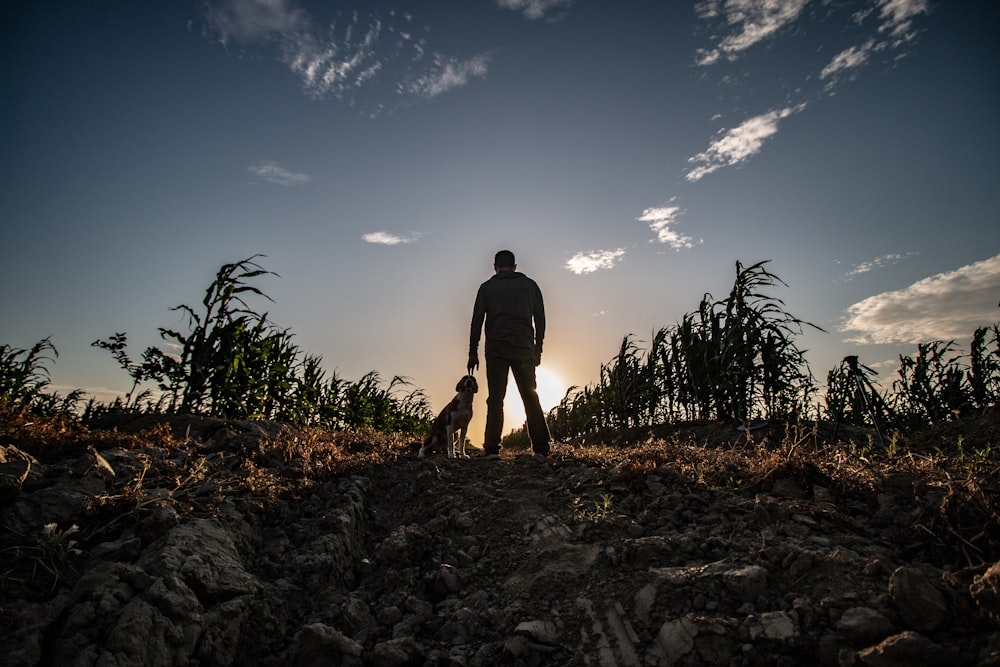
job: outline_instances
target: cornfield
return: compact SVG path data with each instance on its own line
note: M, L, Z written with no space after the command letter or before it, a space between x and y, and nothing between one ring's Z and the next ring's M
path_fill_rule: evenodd
M784 283L766 268L767 260L745 267L737 261L735 282L727 298L719 300L706 293L695 312L684 315L678 324L657 330L647 351L640 348L631 334L624 338L616 356L601 366L598 383L585 387L573 387L549 416L550 429L556 439L569 439L589 432L646 426L680 420L733 420L745 422L755 417L793 419L804 415L817 388L802 351L794 343L803 326L816 327L786 313L783 302L763 290Z
M706 293L695 312L684 315L676 325L657 330L648 349L642 350L632 334L625 336L615 356L600 367L598 382L584 387L570 387L562 401L547 416L550 431L556 440L570 440L587 434L695 420L725 420L744 423L754 418L793 422L815 415L833 422L864 426L889 425L901 431L914 430L952 420L999 403L1000 395L1000 324L979 328L974 333L968 356L956 353L956 342L936 341L919 345L915 356L901 356L898 374L889 391L881 390L863 396L842 364L828 372L824 398L795 339L806 326L822 330L787 313L781 300L765 293L766 289L785 284L762 262L746 267L737 261L735 282L727 298L718 301ZM521 428L508 436L509 445L527 444L527 434Z
M386 388L374 370L355 382L348 382L335 374L327 376L319 356L303 353L294 343L288 329L280 329L248 305L245 296L269 297L248 281L263 275L275 275L256 264L257 255L221 267L206 292L199 310L183 304L172 309L187 314L188 332L159 328L160 337L180 353L174 356L155 346L144 350L141 362L135 362L126 354L127 335L121 332L92 344L110 352L133 381L132 390L110 406L88 405L84 419L106 411L138 411L197 414L229 419L272 420L300 425L333 428L368 426L385 431L412 433L424 430L431 415L426 396L403 377L394 377ZM160 393L154 404L152 389L139 387L154 381Z
M818 418L857 426L890 425L899 430L913 430L950 421L997 404L1000 397L1000 323L975 330L968 355L959 353L955 341L920 343L914 356L901 356L897 375L890 388L863 395L864 390L842 364L828 372L823 398L796 338L807 327L822 330L787 313L784 303L767 291L786 284L761 262L746 267L737 261L734 284L724 300L705 294L694 312L655 332L646 350L632 333L624 336L616 354L599 368L597 382L583 387L571 387L547 418L554 439L566 441L591 433L647 427L681 421L721 420L746 423L754 419L794 422L815 414ZM186 413L233 419L259 419L335 429L364 426L387 432L424 433L432 416L426 395L406 378L395 376L386 385L374 370L355 382L325 372L321 357L301 352L288 329L280 329L246 303L249 297L269 298L250 281L272 273L260 267L256 256L221 266L198 307L175 306L187 316L187 331L159 328L159 334L173 355L156 346L145 349L137 362L128 355L127 333L116 333L92 344L108 352L133 381L129 392L107 405L89 401L81 413L84 420L111 412ZM44 391L49 379L47 367L59 354L47 337L26 350L0 344L0 407L46 415L75 413L83 395L78 389L64 397ZM523 428L507 436L508 445L528 442Z

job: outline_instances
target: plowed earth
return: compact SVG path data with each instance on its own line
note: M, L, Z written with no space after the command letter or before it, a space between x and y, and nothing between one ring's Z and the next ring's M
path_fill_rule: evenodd
M111 561L143 566L175 527L202 519L222 526L235 546L245 595L221 594L179 571L197 599L197 625L187 646L165 657L159 664L350 665L799 665L1000 664L994 604L969 592L1000 555L996 477L973 474L963 482L924 454L876 455L866 433L848 429L840 446L827 443L820 428L801 432L776 425L748 434L726 424L687 425L654 432L606 435L588 444L556 445L548 462L506 450L499 460L416 459L401 439L374 433L327 433L272 425L195 419L124 418L92 426L40 424L9 416L1 433L5 466L33 460L16 491L7 480L3 510L3 589L0 611L13 664L60 664L59 656L76 655L75 664L101 664L101 637L113 636L119 623L111 612L94 621L109 627L80 639L69 620L85 595L81 582ZM39 525L80 526L73 549L41 568L26 524L30 505ZM36 493L96 476L105 481L74 509L49 510ZM234 608L225 631L207 624ZM930 599L930 612L914 617L911 608ZM105 664L129 664L119 654ZM978 431L997 427L991 416ZM107 544L135 543L115 552Z

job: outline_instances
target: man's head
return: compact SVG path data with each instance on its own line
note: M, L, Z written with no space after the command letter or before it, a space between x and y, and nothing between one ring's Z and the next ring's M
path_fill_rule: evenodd
M509 270L516 270L515 256L510 250L502 250L496 253L494 261L494 267L496 271Z

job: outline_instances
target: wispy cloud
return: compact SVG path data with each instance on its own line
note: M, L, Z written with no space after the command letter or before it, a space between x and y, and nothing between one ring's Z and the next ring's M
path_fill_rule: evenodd
M414 233L406 236L384 231L362 234L362 239L368 243L384 245L395 245L413 243L419 240L423 234L419 233Z
M425 72L408 83L401 86L402 91L424 98L429 99L455 88L466 85L474 77L484 77L488 71L489 55L480 55L465 61L460 61L439 55L435 55L432 66Z
M805 103L792 107L788 107L768 112L748 119L736 127L722 132L719 138L711 142L707 150L688 159L689 162L697 165L684 176L689 181L694 182L721 168L738 164L745 161L760 151L765 140L777 133L780 121L805 108Z
M292 172L276 162L272 161L262 161L248 167L247 170L262 180L284 186L303 185L310 182L310 176L304 174Z
M886 52L897 52L903 46L913 42L918 35L918 31L914 26L914 19L923 14L928 14L930 10L927 0L878 0L878 11L859 12L853 18L857 24L862 25L869 23L871 18L876 24L872 35L859 44L853 45L839 52L820 72L820 79L828 80L827 89L831 88L841 75L853 72L870 61L875 54Z
M650 229L656 236L656 240L660 243L668 245L675 250L690 249L696 244L692 237L680 234L674 229L677 219L682 213L681 207L673 206L647 208L636 220L647 223Z
M301 79L303 89L310 98L318 99L331 95L340 98L361 87L378 73L385 66L376 49L383 30L382 20L371 16L364 25L356 14L348 24L341 28L338 36L336 26L330 26L328 33L320 36L314 28L304 34L295 34L283 41L281 60Z
M575 0L496 0L496 4L503 9L511 10L521 12L524 17L531 20L543 19L555 12L561 13L570 8Z
M702 19L721 21L730 32L714 48L698 50L696 62L700 65L710 65L725 57L731 60L736 59L740 53L773 35L798 18L808 0L705 0L695 5L696 14Z
M878 29L880 33L887 34L892 38L894 46L910 41L915 37L916 32L913 26L913 19L919 15L929 13L929 0L879 0L879 17L881 21Z
M859 46L852 46L839 53L820 73L820 79L826 79L838 75L846 71L852 70L865 64L869 59L871 54L874 49L876 44L875 40L870 40Z
M272 38L277 35L298 33L308 29L310 19L305 11L294 6L294 0L221 0L205 5L205 18L210 31L219 42L226 46L235 41L245 42Z
M907 343L914 344L936 340L966 340L977 327L995 323L1000 317L997 300L1000 289L1000 255L952 271L925 278L902 290L892 291L872 296L849 307L840 331L850 334L847 341L858 343Z
M849 271L839 278L841 280L848 281L859 275L894 265L905 259L920 254L916 252L909 252L905 253L893 253L880 256L868 261L857 264Z
M588 252L580 252L576 254L567 261L565 265L566 269L578 275L595 272L599 270L610 269L623 258L626 252L624 248L619 248L614 250L603 250Z
M436 53L429 58L427 39L416 34L411 13L392 11L385 13L354 11L337 22L326 25L319 23L295 0L207 0L204 15L206 37L229 48L259 48L269 52L300 80L303 92L312 99L335 98L357 103L361 95L370 95L381 100L372 104L372 108L382 108L388 96L396 103L402 94L428 99L468 83L475 77L485 77L489 60L488 55L477 55L463 60ZM547 6L535 9L549 10Z

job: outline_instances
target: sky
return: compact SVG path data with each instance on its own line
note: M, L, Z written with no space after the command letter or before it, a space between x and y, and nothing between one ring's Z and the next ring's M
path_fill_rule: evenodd
M913 354L919 342L956 339L964 349L975 328L1000 321L1000 178L1000 45L995 38L1000 6L993 0L438 0L431 2L272 0L108 0L101 2L13 2L0 9L0 222L1 343L23 349L48 336L60 354L50 368L53 391L81 388L102 400L130 388L128 376L93 341L126 331L132 356L161 341L156 329L185 327L176 304L197 305L221 264L252 257L274 274L254 283L274 301L251 302L306 352L322 356L327 371L353 381L374 370L385 380L402 375L426 393L435 413L450 399L465 366L473 301L479 284L491 276L493 253L507 247L544 292L548 326L538 384L545 409L555 405L568 387L592 384L628 334L641 346L697 308L704 294L726 297L737 267L761 261L786 284L771 291L792 315L823 328L797 338L818 381L850 354L891 382L900 354ZM481 445L486 391L480 393L470 440ZM523 421L514 391L508 393L508 428Z

